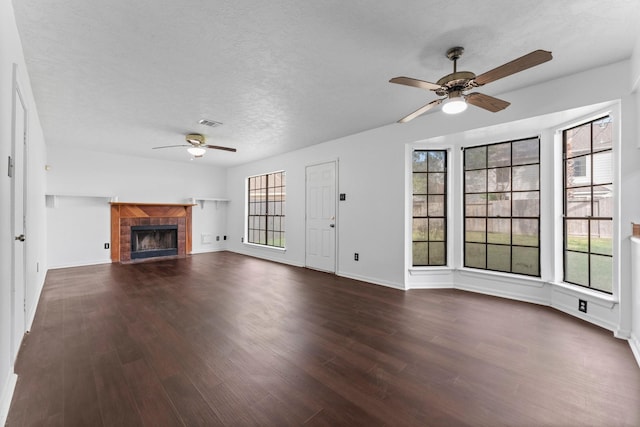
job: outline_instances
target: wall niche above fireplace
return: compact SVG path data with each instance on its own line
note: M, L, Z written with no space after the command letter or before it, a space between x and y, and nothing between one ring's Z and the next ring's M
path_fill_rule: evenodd
M176 257L184 257L191 252L192 243L191 238L192 204L171 204L137 203L111 202L111 256L112 262L126 263L157 258Z

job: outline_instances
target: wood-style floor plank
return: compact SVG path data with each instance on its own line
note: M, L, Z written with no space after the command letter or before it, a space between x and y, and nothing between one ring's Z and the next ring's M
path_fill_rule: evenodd
M478 426L640 426L640 372L626 341L615 339L610 332L546 307L454 290L413 290L406 292L221 251L178 259L125 265L111 264L49 271L32 329L24 341L14 370L19 376L7 422L8 426L138 426Z

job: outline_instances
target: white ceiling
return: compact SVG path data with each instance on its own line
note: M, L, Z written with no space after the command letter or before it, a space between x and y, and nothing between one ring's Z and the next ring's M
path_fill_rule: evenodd
M67 0L63 1L13 0L15 14L47 144L177 161L191 161L184 149L151 150L156 146L182 144L186 133L205 133L209 144L236 147L237 153L210 151L198 162L222 166L236 165L389 124L436 98L434 93L388 83L389 78L402 75L435 82L453 69L444 52L453 45L466 47L458 68L479 74L536 49L552 50L554 60L483 87L481 92L492 95L629 58L637 38L637 19L640 15L640 0L517 0L397 0L393 1L367 0L234 0ZM223 122L223 126L211 129L197 123L202 118ZM413 126L415 122L395 126Z

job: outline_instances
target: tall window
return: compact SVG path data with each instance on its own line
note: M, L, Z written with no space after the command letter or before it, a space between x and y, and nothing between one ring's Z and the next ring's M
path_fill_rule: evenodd
M608 293L612 293L613 182L612 145L612 119L607 116L588 123L563 131L564 173L564 281Z
M539 234L540 216L540 143L538 137L521 140L467 148L464 152L464 190L465 224L464 265L468 267L536 276L540 276Z
M277 172L248 178L248 217L247 242L252 243L283 248L285 247L285 203L286 199L285 184L285 171Z
M412 248L413 266L439 266L446 265L447 260L446 253L446 218L447 178L446 174L447 156L446 150L418 150L413 152L412 168L413 172L413 216L412 237L413 243Z

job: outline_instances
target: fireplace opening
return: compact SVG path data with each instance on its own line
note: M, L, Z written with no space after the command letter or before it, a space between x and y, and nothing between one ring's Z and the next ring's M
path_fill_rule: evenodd
M177 255L178 253L178 244L177 240L178 225L146 225L144 226L131 226L131 259L136 259Z

